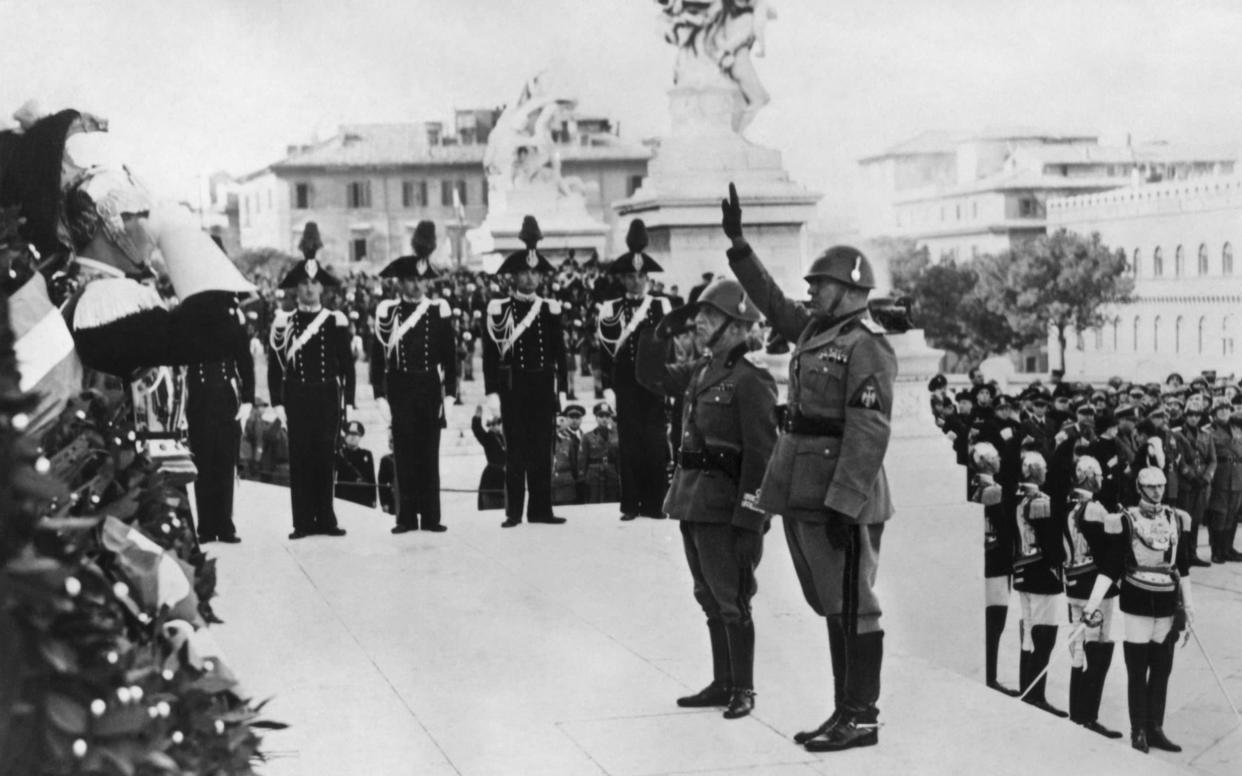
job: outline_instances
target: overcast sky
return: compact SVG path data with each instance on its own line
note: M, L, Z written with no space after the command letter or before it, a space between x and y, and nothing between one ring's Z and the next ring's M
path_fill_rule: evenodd
M623 134L635 139L661 133L667 125L665 90L671 85L673 49L662 41L659 13L653 0L304 0L0 0L0 126L30 96L50 111L70 106L103 114L140 173L171 194L186 196L197 174L217 169L243 174L280 158L286 144L330 135L340 122L447 120L455 107L494 106L513 99L525 78L549 66L577 93L583 108L619 118ZM793 178L827 194L829 209L843 202L858 158L928 128L970 128L1019 124L1096 130L1109 139L1235 144L1242 120L1242 2L1231 0L772 0L780 17L769 26L769 55L757 65L773 100L750 129L750 139L781 149Z

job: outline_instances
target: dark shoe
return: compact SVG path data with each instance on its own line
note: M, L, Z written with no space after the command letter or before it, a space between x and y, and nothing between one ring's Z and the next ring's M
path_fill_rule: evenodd
M436 524L434 525L424 525L421 530L426 531L437 533L441 533L447 531L447 527L441 524Z
M1119 731L1112 730L1102 725L1097 721L1081 722L1081 726L1088 730L1096 733L1106 738L1113 739L1117 739L1121 738L1123 734Z
M563 524L567 522L565 518L553 515L550 515L542 517L532 517L528 518L528 522L534 523L551 524Z
M509 517L500 525L504 528L513 527L518 525L522 522L520 517Z
M1190 565L1193 567L1209 567L1213 564L1211 562L1202 560L1197 554L1191 556Z
M860 716L849 714L842 714L840 721L828 731L824 737L817 737L806 742L805 747L808 752L833 752L878 744L878 722L865 720Z
M1152 748L1175 753L1182 751L1182 747L1170 741L1164 733L1161 727L1151 727L1146 732L1146 741L1149 747Z
M1053 706L1045 700L1041 699L1032 700L1029 695L1023 702L1059 718L1068 718L1068 713Z
M635 513L622 513L620 517L620 521L631 521L637 518L639 516Z
M679 707L688 708L699 708L719 706L730 706L732 698L732 694L729 689L714 681L695 695L678 698L676 702Z
M237 544L241 542L240 537L235 534L230 535L217 537L216 540L227 544Z
M212 535L206 534L198 534L198 540L199 544L203 544L212 542L216 541L216 537Z
M1132 748L1144 753L1149 753L1149 746L1146 731L1140 730L1131 732L1131 740Z
M311 532L296 530L289 534L288 538L291 540L296 540L304 538L313 534L309 533Z
M326 529L320 532L322 535L332 537L344 537L347 533L345 529L337 527Z
M1211 563L1216 564L1224 564L1226 561L1225 556L1217 552L1213 552L1211 556Z
M1021 694L1020 691L1006 687L998 681L987 682L988 687L1009 697L1017 697Z
M415 527L407 525L398 524L391 529L391 533L395 535L417 530Z
M842 713L838 710L834 710L831 716L819 726L811 730L797 732L792 739L799 744L805 744L809 741L824 735L839 721Z
M755 703L755 694L753 690L739 689L735 689L732 693L727 709L723 714L724 719L734 719L747 716L754 709Z
M1224 559L1228 562L1242 562L1242 553L1234 549L1230 548L1224 552Z

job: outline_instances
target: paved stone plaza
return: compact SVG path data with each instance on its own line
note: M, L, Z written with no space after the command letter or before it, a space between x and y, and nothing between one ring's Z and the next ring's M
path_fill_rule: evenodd
M1165 730L1186 749L1181 755L1137 754L1123 741L1109 741L983 688L980 513L962 500L962 478L942 438L895 441L887 461L900 513L887 528L879 587L885 604L886 654L879 747L832 755L811 755L790 741L792 733L826 717L830 683L825 628L803 603L778 521L769 536L755 606L757 629L757 712L748 719L726 722L714 711L679 710L672 701L711 678L706 635L685 568L675 521L620 522L612 504L558 508L569 524L500 529L500 512L477 512L472 493L448 493L443 502L448 533L389 535L390 517L338 500L338 515L349 536L289 542L288 492L246 481L239 491L240 546L209 545L220 561L219 638L250 695L273 698L269 714L293 726L267 738L268 774L666 774L685 773L810 774L856 769L876 774L1077 772L1234 774L1242 761L1242 735L1194 643L1177 653ZM1242 643L1237 639L1242 567L1221 565L1195 575L1199 627L1234 698L1242 698ZM474 402L451 409L442 474L446 488L473 489L484 462L467 429ZM1118 656L1110 675L1100 721L1125 731L1125 668ZM1065 707L1068 670L1065 651L1058 645L1047 697ZM1002 645L1002 682L1017 684L1016 615ZM375 432L381 428L373 406L359 411Z

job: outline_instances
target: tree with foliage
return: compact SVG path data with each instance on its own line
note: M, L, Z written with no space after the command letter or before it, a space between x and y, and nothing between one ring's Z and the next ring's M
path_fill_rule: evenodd
M254 248L242 250L233 258L233 262L244 275L249 278L265 278L274 282L283 277L296 261L292 255L274 248Z
M1013 347L1022 347L1044 341L1050 328L1056 333L1061 368L1065 366L1066 336L1071 328L1082 331L1103 325L1105 308L1129 301L1133 286L1124 252L1104 246L1098 233L1085 236L1062 229L1020 245L988 261L980 276L982 296L992 314L1004 318L1014 333Z

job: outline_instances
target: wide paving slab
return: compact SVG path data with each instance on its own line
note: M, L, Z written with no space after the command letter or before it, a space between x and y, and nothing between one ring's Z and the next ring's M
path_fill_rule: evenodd
M1052 772L1149 774L1186 772L1234 774L1242 761L1242 735L1195 647L1179 652L1170 693L1168 733L1188 747L1182 755L1143 755L985 689L980 682L982 651L981 515L962 501L962 476L938 438L896 442L888 457L900 513L886 529L880 579L887 631L880 746L834 755L812 755L791 742L792 733L826 717L831 682L824 629L802 600L778 521L768 536L756 602L758 710L750 718L726 722L718 712L679 710L672 700L707 683L710 671L704 619L693 600L676 522L645 520L621 524L614 505L564 507L565 526L529 525L501 530L499 512L476 512L472 495L455 492L444 497L446 533L391 535L389 516L337 501L345 539L314 537L291 543L288 491L244 481L238 495L239 546L208 545L220 561L219 638L252 697L275 696L267 710L291 728L268 736L266 774L616 774L821 774L854 771L879 774ZM1202 635L1235 697L1242 695L1242 662L1237 627L1242 574L1218 566L1197 577ZM1124 670L1119 658L1111 672L1102 722L1125 729ZM482 458L463 454L444 461L444 486L467 489L478 479ZM1063 707L1068 669L1059 646L1048 695ZM1016 683L1016 616L1004 644L1002 679Z

